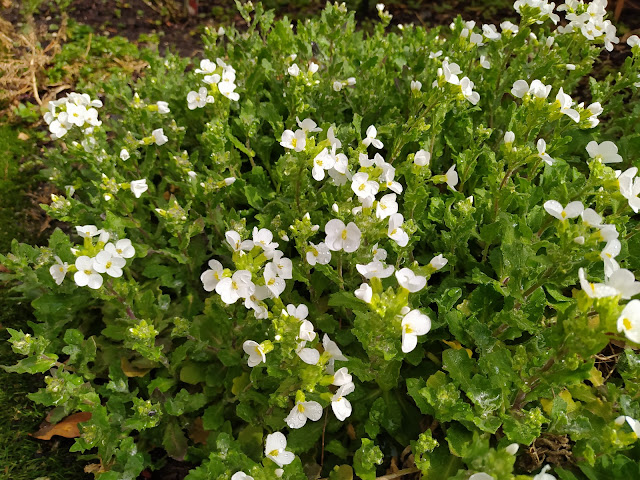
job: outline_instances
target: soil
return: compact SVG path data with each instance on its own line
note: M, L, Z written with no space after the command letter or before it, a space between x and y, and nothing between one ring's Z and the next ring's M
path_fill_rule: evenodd
M193 15L159 10L156 6L163 4L181 4L183 0L73 0L66 12L75 21L89 25L98 33L123 36L136 43L142 35L158 35L160 51L173 50L188 58L203 53L200 35L206 26L215 28L234 22L240 29L246 24L237 11L233 0L200 0L197 14ZM394 1L386 7L393 16L393 25L413 23L427 27L449 24L459 13L466 20L474 20L479 23L499 23L505 20L517 21L510 0L491 1L483 0L450 0L445 4L432 1L406 0L406 4ZM598 71L602 73L613 66L621 66L630 51L624 40L632 34L640 34L640 0L610 0L610 8L612 12L619 8L619 19L616 23L621 41L610 54L604 51ZM521 468L533 471L545 462L563 465L571 462L570 443L564 438L549 436L538 440L521 459ZM324 8L324 0L309 0L304 8L283 0L265 0L266 7L276 7L279 17L286 15L292 19L308 16ZM182 480L193 466L170 460L160 470L143 472L140 479ZM32 225L34 238L48 237L50 226L44 212L37 205L27 213L26 223ZM37 26L44 27L59 20L60 14L54 1L45 1L34 17ZM618 352L615 346L611 346L598 357L598 367L606 378L614 373ZM351 4L358 3L356 18L361 22L377 18L374 1L352 0ZM20 22L19 2L9 2L10 7L3 10L2 17L15 24ZM34 205L51 195L47 185L38 184L28 193L34 200ZM0 4L7 5L7 0L0 0Z

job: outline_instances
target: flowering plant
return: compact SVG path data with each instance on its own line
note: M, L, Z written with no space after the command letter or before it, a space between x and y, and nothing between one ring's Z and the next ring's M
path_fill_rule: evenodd
M158 58L139 81L114 77L98 89L57 102L45 116L53 137L67 146L47 154L47 175L61 190L45 208L49 215L76 228L54 231L47 248L18 244L2 259L15 292L34 306L32 333L10 330L13 350L26 357L7 369L20 373L45 373L46 386L31 398L52 408L53 423L76 411L91 412L72 448L97 460L91 470L102 480L133 478L152 464L150 451L162 447L168 456L198 464L187 479L353 478L373 479L380 473L477 480L519 478L566 478L626 478L637 473L640 396L640 301L638 225L637 141L609 136L604 119L624 114L621 98L637 102L640 45L631 37L632 53L618 72L579 90L588 101L571 97L602 51L619 41L600 0L587 4L572 0L557 8L543 0L517 0L520 24L481 25L457 19L448 29L390 28L391 15L379 4L380 21L369 34L355 28L354 16L342 4L328 5L319 17L293 26L258 5L238 5L248 30L206 31L206 57L191 71L188 59ZM567 455L538 457L535 445L564 437ZM613 351L618 364L604 364L603 350Z

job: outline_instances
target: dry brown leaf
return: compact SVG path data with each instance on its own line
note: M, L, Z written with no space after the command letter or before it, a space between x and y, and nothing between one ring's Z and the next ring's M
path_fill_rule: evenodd
M87 473L91 473L93 474L98 473L105 473L106 471L103 466L99 463L94 463L96 464L89 464L84 467L84 472Z
M189 436L196 444L200 443L201 444L206 445L208 437L210 433L210 430L205 430L203 426L202 417L197 417L193 423L189 431Z
M128 377L144 377L148 372L152 370L152 368L146 368L142 369L134 366L125 358L121 358L121 368L124 374Z
M29 140L30 136L24 132L20 132L17 137L19 140L24 141Z
M36 433L32 434L33 437L43 440L49 440L55 435L67 438L76 438L80 436L78 425L80 423L88 421L92 415L90 412L80 412L69 416L54 425L46 423Z

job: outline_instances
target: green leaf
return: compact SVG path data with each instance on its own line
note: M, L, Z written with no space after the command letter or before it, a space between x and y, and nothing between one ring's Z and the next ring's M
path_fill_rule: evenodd
M375 480L376 476L376 465L381 465L383 458L383 454L379 447L374 444L373 441L367 438L362 438L362 442L361 447L355 452L353 465L356 475L358 476L363 480Z
M187 439L178 423L176 419L171 419L165 428L163 438L162 444L169 455L176 460L181 461L183 460L186 454L188 444Z

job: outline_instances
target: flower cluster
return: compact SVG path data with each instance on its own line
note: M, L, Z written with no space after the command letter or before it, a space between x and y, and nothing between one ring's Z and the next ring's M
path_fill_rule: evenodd
M70 266L67 262L64 262L56 255L56 263L50 267L50 274L58 285L62 284L68 272L74 272L74 280L77 286L87 286L92 289L99 289L104 283L103 273L114 278L119 278L124 274L122 269L126 264L126 259L132 258L135 254L135 249L129 239L119 239L115 243L109 242L110 234L104 230L100 230L94 225L76 226L77 234L84 239L84 245L78 249L72 249L72 253L77 257L74 264ZM97 236L97 242L93 243L93 238Z
M202 81L206 84L211 86L215 85L218 92L225 97L236 102L240 99L239 95L235 90L237 87L236 82L236 72L234 68L226 63L218 57L215 62L204 58L200 63L200 68L196 69L194 73L204 75ZM214 98L206 87L202 87L197 91L190 91L187 96L188 108L191 110L204 107L208 103L214 103Z
M100 126L102 123L98 118L98 113L97 109L103 106L102 102L98 99L92 100L88 94L81 94L73 92L67 95L67 97L56 100L50 101L48 105L49 111L44 114L44 120L48 125L53 139L61 138L71 129L75 126L81 129L85 127L85 133L92 133L92 127Z

